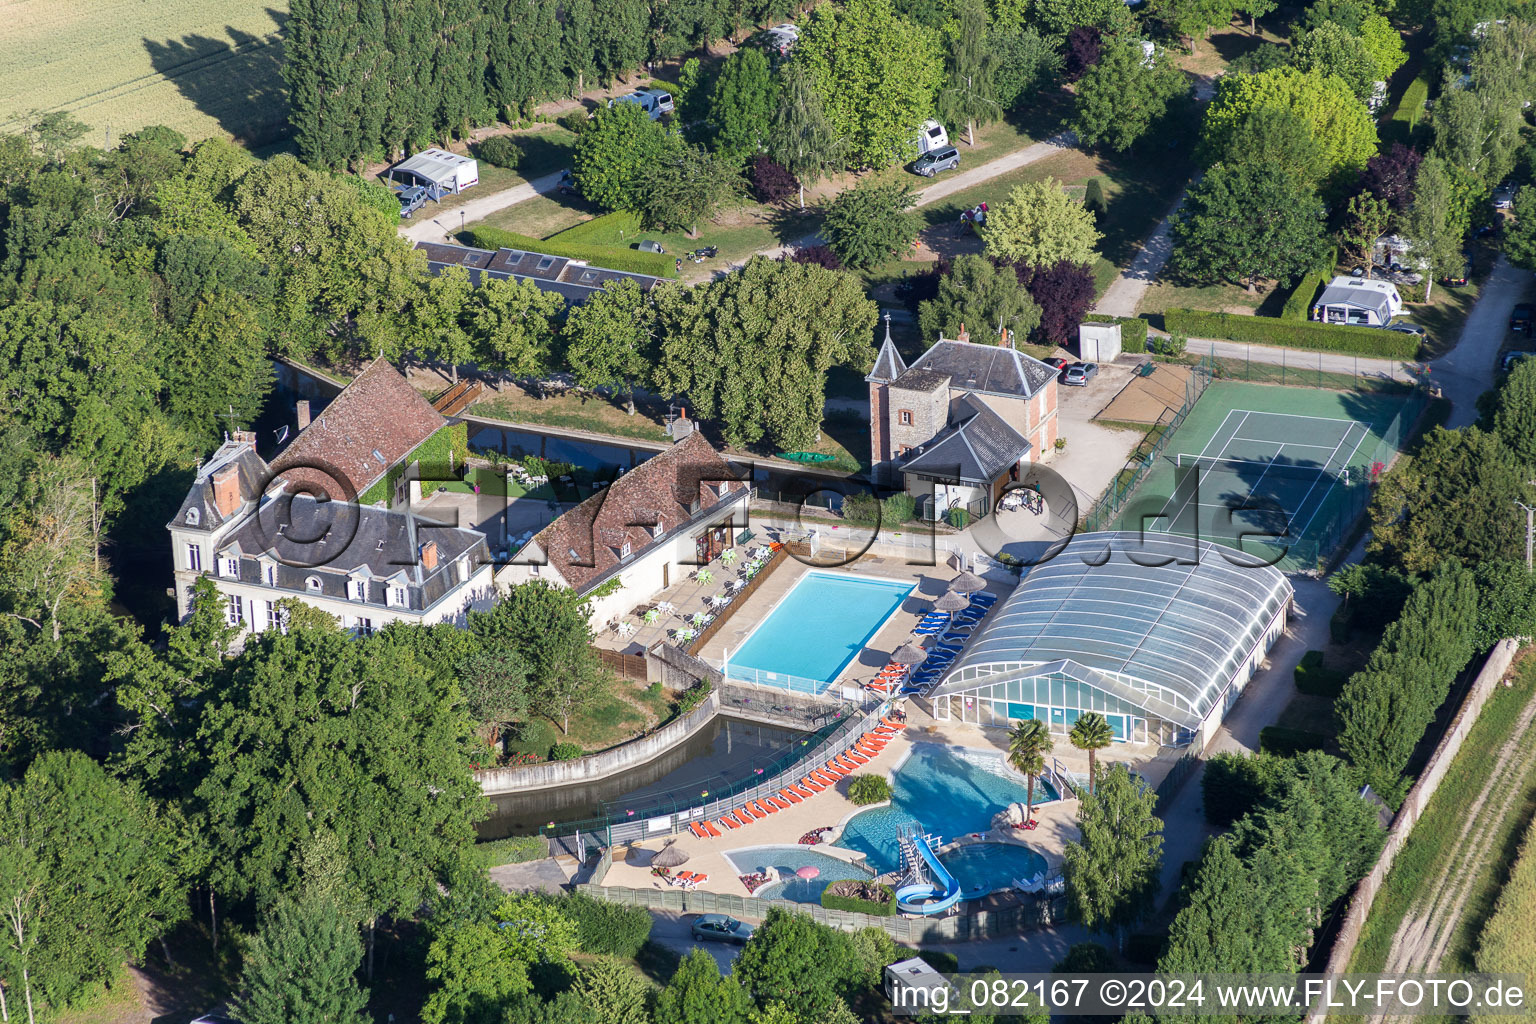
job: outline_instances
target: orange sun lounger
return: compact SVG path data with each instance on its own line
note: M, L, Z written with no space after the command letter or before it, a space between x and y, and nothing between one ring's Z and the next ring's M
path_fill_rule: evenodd
M780 798L792 804L801 802L802 798L791 789L786 788L780 790L779 794Z
M701 823L701 824L705 831L712 837L719 837L721 834L720 830L716 829L708 820Z
M765 805L757 800L753 800L748 803L749 808L761 817L765 817L772 813L776 813L776 809L769 805Z
M733 830L740 827L740 823L735 820L731 815L725 815L717 820L728 829Z
M813 794L821 791L826 787L811 775L801 781L800 785L811 790Z
M821 784L823 788L835 787L837 781L841 776L834 772L830 772L823 769L816 769L811 773L811 777Z
M791 785L790 790L804 799L808 799L813 796L818 791L820 787L812 788L808 779L804 779L799 782Z
M843 777L849 772L833 761L818 769L824 774L829 774L833 776L834 780Z
M889 718L882 718L882 722L891 729L898 731L906 727L906 723L894 721Z
M833 763L840 768L842 768L845 772L850 774L857 770L858 764L845 757L844 755L839 755L833 759Z
M736 810L736 817L745 824L756 820L757 815L754 815L748 807L744 805Z
M708 833L704 830L700 824L696 823L691 823L689 827L695 836L702 839L708 837Z
M862 764L867 762L868 758L849 749L840 756L857 764Z

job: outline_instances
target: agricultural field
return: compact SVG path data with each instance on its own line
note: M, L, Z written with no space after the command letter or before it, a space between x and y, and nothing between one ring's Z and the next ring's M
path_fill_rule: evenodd
M84 140L97 145L151 124L165 124L193 138L227 136L258 146L279 140L286 132L286 96L282 76L281 28L287 16L285 0L177 0L173 3L144 0L72 0L63 4L38 0L8 0L0 34L0 132L17 131L31 111L67 110L92 129Z

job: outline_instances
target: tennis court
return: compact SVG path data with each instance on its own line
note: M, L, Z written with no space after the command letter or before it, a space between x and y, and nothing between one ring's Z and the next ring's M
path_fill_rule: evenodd
M1199 537L1241 550L1264 562L1277 562L1287 570L1309 569L1333 550L1368 503L1371 482L1388 466L1424 404L1417 394L1369 394L1222 382L1213 382L1200 396L1121 514L1118 528Z

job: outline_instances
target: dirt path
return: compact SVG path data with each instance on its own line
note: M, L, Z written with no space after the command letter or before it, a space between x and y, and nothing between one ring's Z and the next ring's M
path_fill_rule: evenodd
M1453 853L1432 884L1424 889L1429 898L1412 909L1395 933L1383 971L1387 973L1429 972L1437 970L1462 917L1480 871L1489 861L1499 824L1510 813L1522 790L1522 783L1536 761L1536 697L1524 707L1514 733L1499 750L1495 767L1479 795L1469 807Z

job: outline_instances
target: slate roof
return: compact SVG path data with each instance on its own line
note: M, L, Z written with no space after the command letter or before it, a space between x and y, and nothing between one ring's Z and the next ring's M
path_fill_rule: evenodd
M266 463L256 452L250 443L241 441L225 441L206 463L199 467L196 477L186 497L168 526L180 529L198 529L212 533L226 523L241 516L246 503L254 500L263 492L270 474ZM212 477L231 462L239 467L239 484L242 506L226 518L220 515L214 501ZM195 511L196 523L188 522L188 510Z
M963 390L978 391L1027 398L1033 397L1055 379L1056 371L1044 363L1013 348L959 341L942 338L912 364L912 370L922 369L950 375L952 387Z
M391 583L409 589L411 609L424 610L460 584L454 566L459 556L471 555L471 570L490 559L484 536L469 529L438 526L403 512L336 501L318 501L308 495L277 495L235 529L217 553L221 558L234 553L241 557L241 581L265 586L260 555L277 562L277 588L299 595L312 594L306 582L311 576L321 581L321 595L346 600L346 583L353 574L368 582L367 603L384 604L383 588ZM431 541L438 548L437 568L428 571L420 564L419 549Z
M973 483L990 483L1031 450L1031 444L979 399L965 394L951 404L951 424L929 441L910 452L900 464L901 472Z
M896 347L890 335L890 317L887 313L884 318L885 322L885 335L872 369L865 379L872 383L889 383L897 379L907 370L907 366Z
M890 385L893 389L927 393L948 385L952 378L947 374L931 370L909 369Z
M272 462L272 471L287 483L289 494L309 486L338 500L353 500L448 421L382 356L362 371ZM339 493L338 477L350 485L351 493Z
M655 276L600 267L563 257L507 248L493 251L439 243L420 242L415 246L427 256L429 269L435 276L451 265L463 267L474 285L478 286L483 278L529 280L542 290L561 294L571 305L577 305L611 281L634 280L645 293L654 288L662 279Z
M723 498L740 496L749 485L744 482L732 482L729 496L721 488L737 477L700 432L696 432L614 480L607 488L566 512L534 537L532 541L569 585L578 590L601 580L626 559L621 550L628 540L632 558L657 540L687 524L694 515L717 504ZM660 523L662 532L653 536L652 525Z

